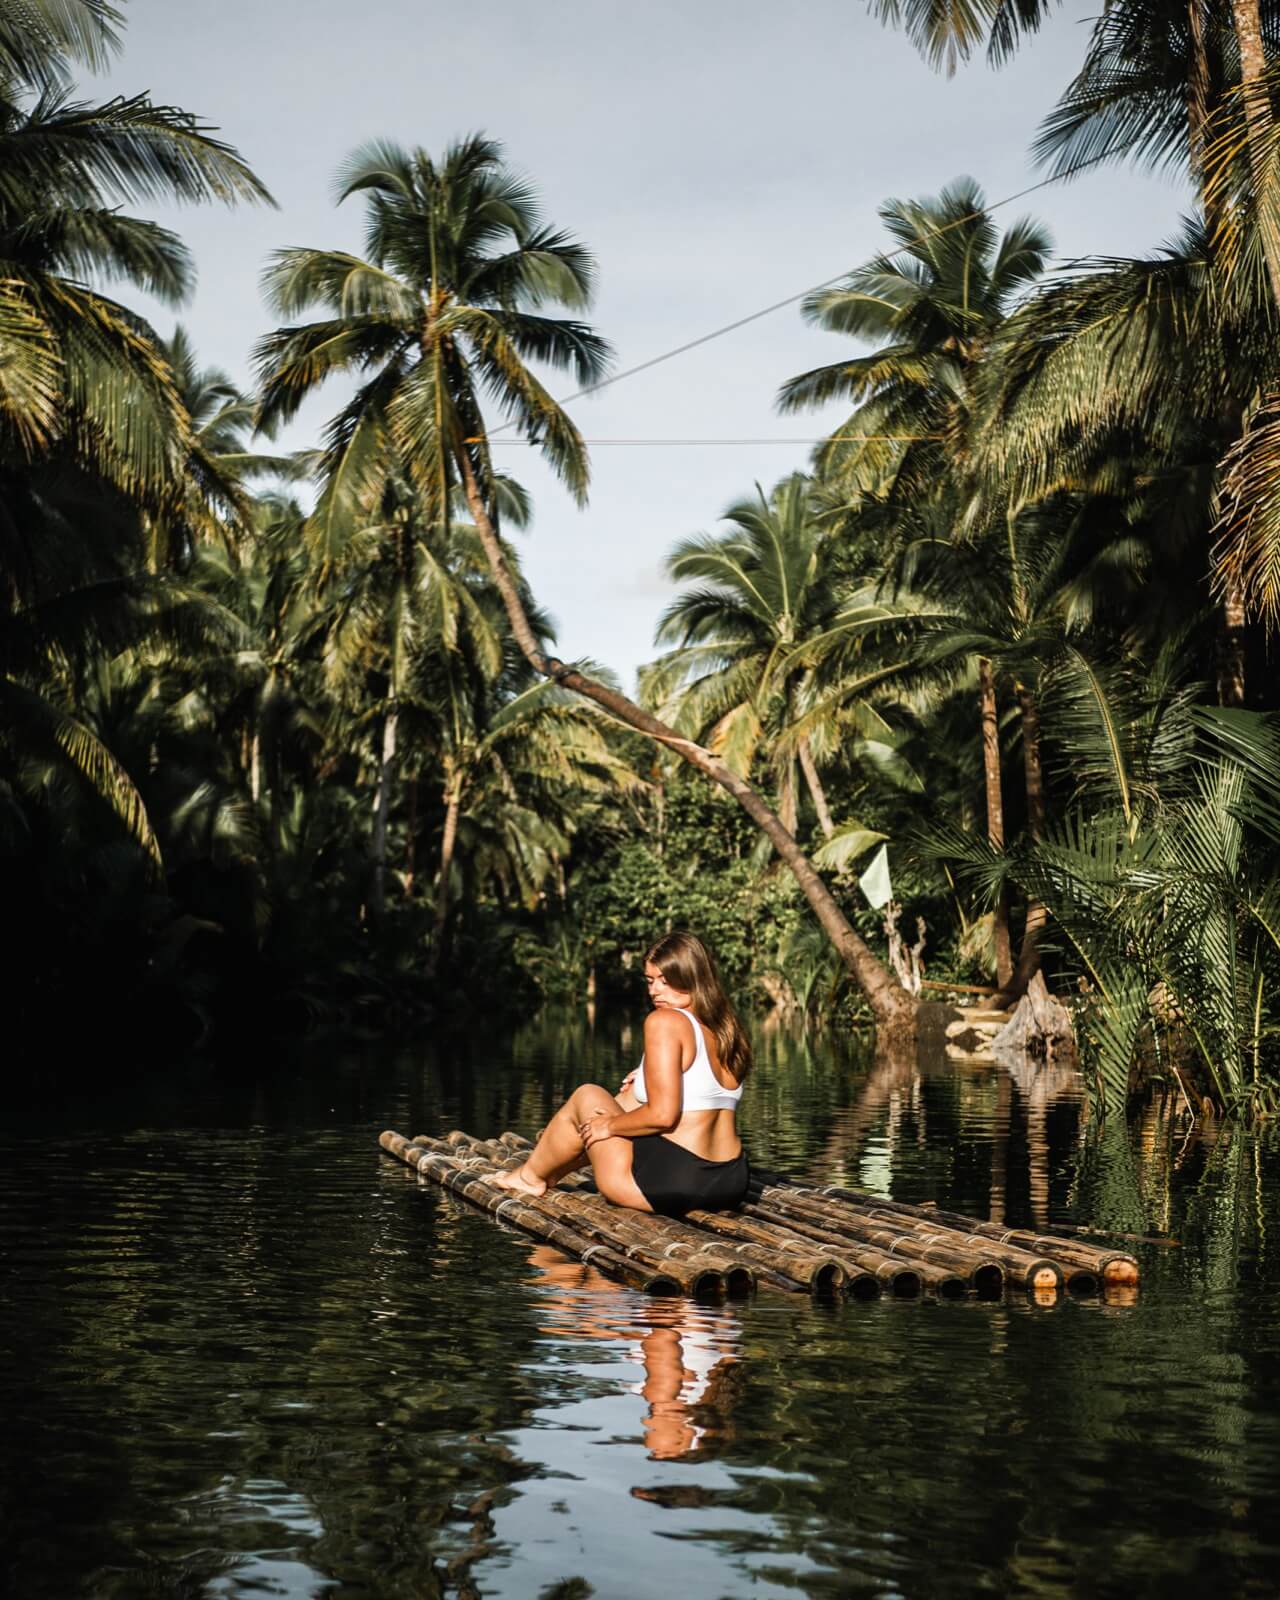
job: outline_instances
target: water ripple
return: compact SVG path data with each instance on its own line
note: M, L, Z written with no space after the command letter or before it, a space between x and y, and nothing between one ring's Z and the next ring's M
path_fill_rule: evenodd
M178 1596L618 1595L633 1600L740 1595L1166 1594L1197 1586L1207 1571L1226 1593L1271 1594L1280 1524L1280 1161L1275 1137L1167 1129L1158 1112L1129 1138L1089 1129L1078 1087L929 1062L882 1067L828 1042L767 1040L743 1122L757 1160L1021 1223L1091 1226L1176 1237L1179 1245L1137 1244L1145 1283L1134 1303L817 1304L773 1295L722 1307L651 1301L490 1222L375 1153L379 1128L534 1127L576 1080L613 1077L635 1049L615 1030L543 1026L484 1054L475 1041L431 1058L318 1060L255 1091L215 1082L182 1110L63 1122L55 1139L8 1136L0 1145L0 1401L4 1408L0 1513L7 1589L25 1600Z

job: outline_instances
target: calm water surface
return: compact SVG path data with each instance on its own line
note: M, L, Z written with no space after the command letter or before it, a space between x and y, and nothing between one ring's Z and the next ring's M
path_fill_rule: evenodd
M0 1137L0 1591L18 1597L504 1597L716 1600L729 1596L1266 1595L1280 1593L1280 1156L1276 1135L1176 1127L1155 1107L1127 1131L1089 1125L1076 1082L1061 1072L1037 1079L941 1060L881 1069L839 1043L767 1038L742 1120L757 1160L1016 1223L1091 1225L1176 1238L1177 1245L1136 1245L1145 1281L1136 1303L815 1303L771 1294L721 1307L648 1301L462 1207L376 1151L377 1132L532 1129L576 1081L616 1082L637 1053L634 1028L569 1019L462 1046L320 1047L258 1079L186 1075L122 1104L45 1111Z

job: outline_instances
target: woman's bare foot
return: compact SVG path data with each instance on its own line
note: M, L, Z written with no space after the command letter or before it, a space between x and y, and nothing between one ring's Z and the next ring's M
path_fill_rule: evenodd
M517 1168L504 1171L496 1175L493 1181L499 1186L520 1193L524 1193L534 1197L540 1197L546 1192L547 1186L545 1181L527 1173L527 1164Z

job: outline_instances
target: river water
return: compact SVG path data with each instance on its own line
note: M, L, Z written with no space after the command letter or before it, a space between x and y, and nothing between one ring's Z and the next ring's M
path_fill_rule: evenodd
M814 1302L770 1293L721 1306L651 1301L490 1222L378 1153L377 1132L532 1130L577 1081L616 1083L638 1052L634 1022L542 1019L517 1034L403 1048L318 1044L268 1070L193 1068L118 1099L29 1113L0 1139L0 1591L19 1598L508 1596L522 1600L712 1600L738 1596L1275 1595L1280 1589L1280 1146L1275 1131L1188 1127L1154 1104L1127 1130L1089 1120L1077 1081L1061 1071L1036 1078L942 1058L878 1068L855 1043L766 1035L741 1121L760 1162L1018 1224L1093 1226L1176 1241L1136 1244L1144 1285L1132 1303Z

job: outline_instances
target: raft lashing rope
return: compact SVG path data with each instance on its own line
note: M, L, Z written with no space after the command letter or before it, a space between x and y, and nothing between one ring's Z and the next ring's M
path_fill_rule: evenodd
M1134 1256L1107 1247L1014 1229L928 1206L911 1206L842 1187L805 1187L773 1173L755 1170L746 1202L734 1212L692 1211L681 1221L615 1206L596 1193L587 1174L574 1174L540 1197L514 1193L493 1182L499 1172L522 1163L530 1141L509 1131L490 1141L456 1130L442 1139L385 1131L379 1137L382 1150L497 1220L559 1249L621 1283L650 1294L702 1298L742 1297L763 1288L834 1298L917 1297L998 1299L1012 1290L1049 1305L1065 1294L1125 1301L1136 1296L1140 1269Z

